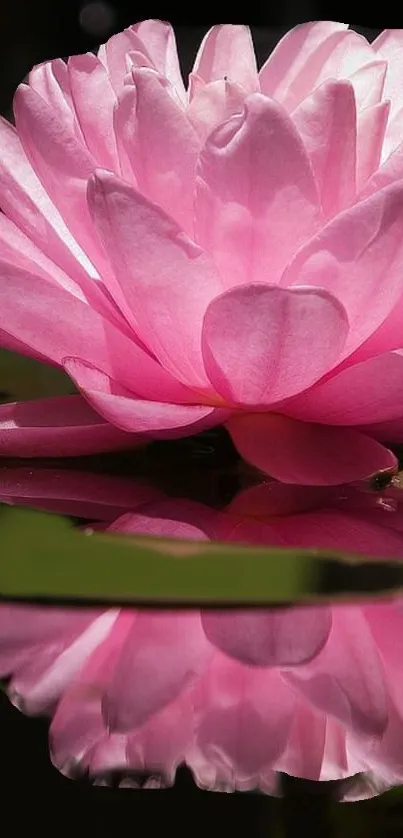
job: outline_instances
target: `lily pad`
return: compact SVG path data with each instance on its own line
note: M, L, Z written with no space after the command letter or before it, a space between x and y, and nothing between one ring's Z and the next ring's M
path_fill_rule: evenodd
M78 530L66 518L25 509L3 507L0 514L0 597L4 599L83 604L105 603L153 607L256 607L355 599L372 595L389 595L403 587L403 562L368 559L364 557L320 550L271 548L240 546L226 543L200 542L141 536L121 535Z

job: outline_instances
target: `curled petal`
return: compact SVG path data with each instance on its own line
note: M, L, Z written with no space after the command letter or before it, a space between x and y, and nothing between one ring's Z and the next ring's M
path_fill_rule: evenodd
M152 401L137 397L97 368L80 360L81 359L65 359L64 366L91 406L113 425L122 430L135 434L149 434L158 436L158 432L179 431L179 436L185 427L190 435L205 427L213 427L229 414L213 407L200 404L180 404Z

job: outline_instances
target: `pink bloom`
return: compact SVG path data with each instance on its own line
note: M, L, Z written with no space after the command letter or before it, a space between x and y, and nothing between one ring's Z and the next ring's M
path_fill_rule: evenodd
M401 675L403 604L399 597L372 604L306 607L242 612L177 612L124 609L69 609L5 605L0 606L0 677L9 677L8 689L11 700L28 714L51 714L50 742L53 763L68 775L86 771L92 779L107 778L110 771L121 771L126 778L136 772L150 776L149 784L172 784L178 764L187 763L200 787L225 790L257 788L277 794L279 771L315 780L340 779L360 774L346 793L346 799L366 797L403 780L403 696ZM388 491L383 497L352 488L312 489L267 483L242 491L225 510L217 511L192 501L166 498L145 484L73 472L18 468L1 472L0 497L7 502L21 502L75 514L97 518L99 527L112 531L204 539L221 539L261 545L306 545L401 558L403 547L403 517L400 497ZM123 515L110 524L112 491Z
M266 472L288 483L334 484L367 477L378 470L395 467L395 457L382 443L403 440L402 310L403 242L403 95L400 82L403 51L403 30L385 31L372 45L342 24L326 22L304 24L287 33L258 74L249 31L239 26L214 26L201 45L186 92L181 80L173 32L167 24L147 20L110 39L98 52L38 65L15 94L15 128L3 121L0 127L0 251L1 273L0 339L4 345L65 368L81 395L0 407L0 449L3 454L60 455L127 447L153 437L185 436L224 422L242 456Z

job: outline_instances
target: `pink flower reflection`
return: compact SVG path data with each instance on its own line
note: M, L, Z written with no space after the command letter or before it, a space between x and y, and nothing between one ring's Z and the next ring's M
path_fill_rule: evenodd
M278 771L315 780L340 779L360 774L345 793L346 799L363 798L403 780L403 685L401 660L403 653L403 603L398 597L376 603L245 611L159 611L126 609L70 609L4 605L0 606L0 676L9 678L8 690L11 700L26 713L51 715L50 742L53 763L66 774L87 772L94 780L118 769L125 777L137 772L150 777L149 784L172 785L178 764L187 764L201 788L227 790L259 788L267 793L278 793ZM80 503L82 516L97 521L96 527L111 531L234 541L248 544L317 546L386 557L403 557L403 510L399 492L393 489L380 495L354 487L312 488L266 483L242 491L225 509L216 510L193 501L168 498L145 483L63 470L8 468L0 472L0 496L6 503L21 503L76 514ZM111 524L111 496L114 492L113 512L121 515Z
M153 438L185 436L224 423L243 458L287 484L337 484L367 477L381 469L395 467L396 458L386 445L403 440L402 335L403 195L403 97L400 84L403 30L387 30L372 44L343 24L326 21L303 24L287 33L258 73L250 31L244 26L214 26L203 40L185 91L172 28L167 24L149 19L113 36L98 52L49 61L34 68L14 97L15 128L3 120L0 124L0 344L64 368L80 391L74 396L0 406L0 451L9 455L58 456L127 448Z

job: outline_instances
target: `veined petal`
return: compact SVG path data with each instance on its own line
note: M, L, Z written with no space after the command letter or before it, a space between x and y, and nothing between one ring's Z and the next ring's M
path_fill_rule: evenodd
M353 86L347 81L327 81L301 103L293 114L293 120L302 138L312 164L319 191L324 216L328 218L336 214L352 203L355 198L356 190L355 174L356 170L356 106Z
M403 415L403 351L395 351L378 356L345 368L327 380L300 394L291 402L282 408L287 414L306 421L313 421L336 425L366 425L393 420Z
M61 59L50 60L35 66L30 72L28 79L30 87L40 95L70 128L80 141L84 141L76 115L72 99L69 79L66 62Z
M357 135L357 170L356 174L357 186L357 190L360 194L365 187L366 183L378 169L380 165L389 116L390 108L390 103L388 101L366 108L358 114Z
M180 226L192 236L193 230L193 209L195 172L197 159L200 149L200 141L184 110L172 97L167 81L152 70L140 69L133 72L134 111L131 118L129 135L123 135L123 143L140 191L174 217Z
M384 98L391 100L391 117L393 118L397 112L403 105L403 96L400 82L403 70L403 29L398 28L394 29L385 29L380 34L372 43L372 47L377 57L387 60L387 72L383 94Z
M75 354L89 362L97 364L107 373L115 377L122 385L133 389L138 395L152 398L157 392L162 399L172 400L177 396L180 402L189 400L189 392L167 372L146 352L111 322L102 316L92 307L55 284L49 282L14 265L0 262L0 329L18 339L29 350L59 365L65 357Z
M285 266L296 249L316 231L319 220L319 201L314 177L307 153L293 123L280 105L257 93L246 100L243 114L234 116L210 135L201 154L198 167L195 212L195 228L197 241L212 254L227 287L250 282L263 281L273 284L278 281ZM288 235L292 226L293 236Z
M95 268L74 238L56 207L51 200L27 158L15 128L0 116L0 141L2 152L0 158L0 206L4 213L50 258L72 277L80 277L85 274L95 278L99 278Z
M304 285L325 287L342 302L346 309L350 325L349 335L343 351L343 357L347 357L370 337L392 311L401 295L402 282L403 239L401 232L403 217L403 183L396 183L380 191L337 216L306 245L302 247L287 267L281 281L282 286Z
M48 282L53 282L80 299L84 301L86 300L82 287L45 254L32 240L29 236L25 235L14 222L1 212L0 217L0 260L4 263L16 264L22 269L40 276ZM88 277L89 283L83 283L84 287L95 284Z
M157 20L146 20L138 23L131 27L131 31L136 34L139 40L144 46L156 70L164 76L173 86L177 95L184 104L186 101L186 93L181 73L174 30L170 24Z
M116 94L119 95L124 85L124 81L128 70L128 55L135 50L138 45L138 38L132 27L128 27L123 31L109 38L106 44L101 46L98 52L98 57L107 69L109 77Z
M290 30L279 42L261 69L259 75L262 93L279 101L290 111L310 93L315 84L320 71L328 57L340 42L344 40L349 25L330 21L316 21L298 25Z
M209 383L204 370L201 349L201 333L203 317L208 304L222 289L220 280L208 255L190 240L169 216L123 182L105 172L99 174L90 184L89 200L95 223L110 259L118 282L129 307L136 332L144 343L176 378L194 387L209 388Z
M91 53L73 56L68 61L68 71L75 110L86 145L99 166L119 173L120 169L113 127L113 113L117 100L105 68L97 57Z
M202 341L204 362L211 382L218 393L230 404L258 406L272 404L294 393L304 390L324 375L336 362L342 351L348 331L348 322L344 309L334 297L318 289L284 289L259 283L231 289L218 297L209 305L204 319Z
M31 88L21 84L14 97L14 112L18 134L26 154L50 198L58 209L69 230L91 260L100 270L104 265L104 256L94 236L86 202L86 189L88 179L96 168L96 162L84 144L78 140L68 124Z
M387 60L374 60L363 66L349 76L349 81L353 86L358 109L362 110L381 103L384 91L385 81L388 65Z
M343 33L343 37L328 56L319 73L316 83L318 85L324 81L333 78L339 79L348 78L352 76L358 71L375 60L377 56L372 47L364 36L352 30Z
M259 90L259 84L254 49L249 27L240 25L218 25L211 28L205 36L198 51L192 71L199 76L205 83L213 82L219 79L228 78L230 82L235 82L241 85L247 93L253 93Z
M245 99L245 93L240 85L225 79L221 79L205 84L194 76L190 79L193 89L193 94L187 110L187 117L195 129L201 142L205 142L210 133L220 124L226 121L236 113L242 113Z

